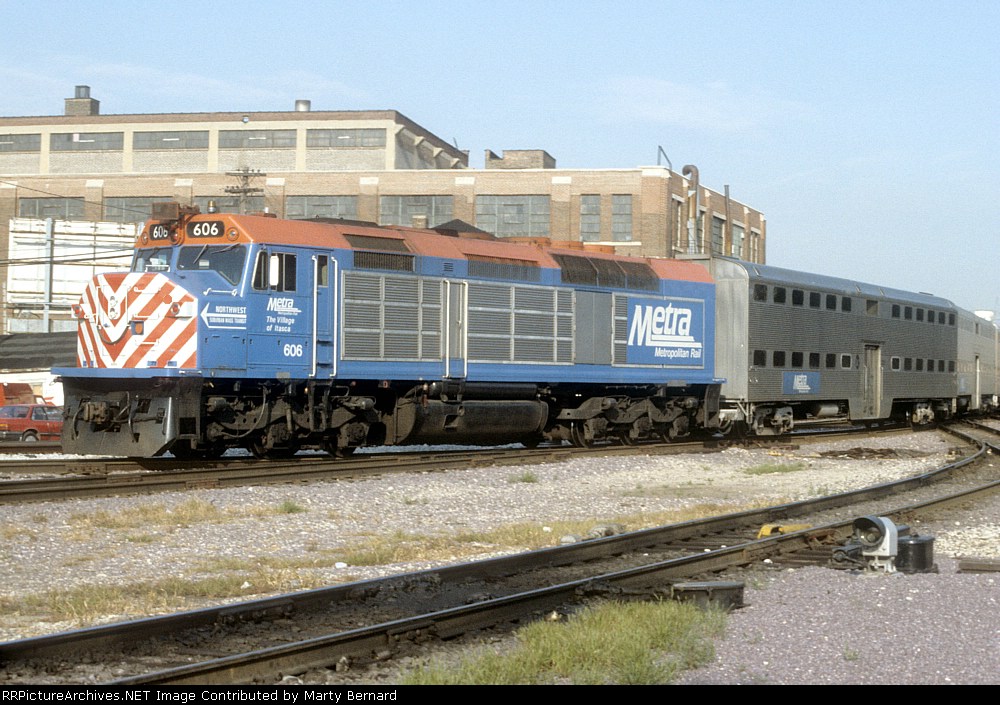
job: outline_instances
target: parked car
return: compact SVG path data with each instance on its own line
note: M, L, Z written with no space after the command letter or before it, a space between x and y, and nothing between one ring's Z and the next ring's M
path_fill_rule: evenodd
M63 408L58 406L35 404L19 404L0 407L0 441L23 441L27 442L57 440L60 438L63 424Z

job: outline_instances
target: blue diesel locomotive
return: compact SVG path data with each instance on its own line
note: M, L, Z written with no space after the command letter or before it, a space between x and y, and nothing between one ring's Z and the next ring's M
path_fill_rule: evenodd
M378 226L344 221L289 221L263 215L203 214L174 203L158 204L136 243L131 271L96 275L73 311L78 320L78 368L62 369L66 415L62 444L67 452L153 457L169 452L178 457L213 457L232 447L248 448L259 457L287 456L308 447L342 456L366 445L567 441L583 446L606 439L629 443L648 438L672 439L719 426L721 380L714 369L716 290L708 270L697 263L628 257L544 241L518 242L475 233Z

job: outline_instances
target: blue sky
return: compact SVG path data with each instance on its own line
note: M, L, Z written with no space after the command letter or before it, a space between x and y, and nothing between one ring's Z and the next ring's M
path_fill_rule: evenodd
M236 2L0 1L7 31L0 47L0 116L60 115L76 84L89 84L104 113L292 110L295 99L310 99L314 110L394 109L470 153L470 166L482 167L484 149L546 149L561 167L602 168L654 165L661 145L677 171L685 164L697 164L703 183L763 211L768 221L768 263L945 296L966 308L1000 309L1000 234L993 209L1000 200L1000 176L997 119L1000 97L1000 4L986 0L869 2L804 0L724 2L454 1Z

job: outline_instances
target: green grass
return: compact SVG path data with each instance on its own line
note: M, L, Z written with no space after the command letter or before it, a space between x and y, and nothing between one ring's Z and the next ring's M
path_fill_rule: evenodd
M121 585L87 585L64 590L57 590L31 595L17 599L0 598L0 609L6 614L72 621L82 625L92 623L109 615L124 615L143 616L200 606L205 599L248 598L258 595L279 593L318 587L325 582L291 569L276 569L266 566L258 566L249 571L225 572L200 578L168 577L157 580Z
M507 480L510 483L538 483L539 481L537 474L531 471L525 471L517 475L509 476Z
M708 662L714 657L713 638L721 634L725 624L725 614L717 610L702 610L689 603L667 602L639 603L604 603L586 610L564 622L539 621L520 629L516 635L516 645L507 652L486 652L464 660L456 668L431 665L410 674L402 684L467 684L471 685L558 684L664 684L672 682L682 671Z
M808 465L803 462L795 462L793 463L782 463L764 464L752 467L744 470L745 473L751 475L798 472L808 469Z

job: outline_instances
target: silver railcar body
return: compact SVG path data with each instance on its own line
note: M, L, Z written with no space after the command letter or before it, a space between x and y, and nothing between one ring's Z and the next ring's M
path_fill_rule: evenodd
M972 373L962 375L973 356L980 355L978 388L996 384L996 345L988 355L988 335L960 334L961 326L975 323L949 301L935 296L717 257L710 266L717 283L717 371L726 381L721 390L724 414L730 421L746 423L753 432L760 434L788 432L797 420L836 416L862 422L909 417L915 424L948 417L960 409L959 389L964 385L974 394L976 381ZM975 319L995 332L995 327L983 319ZM991 370L982 371L988 356Z

